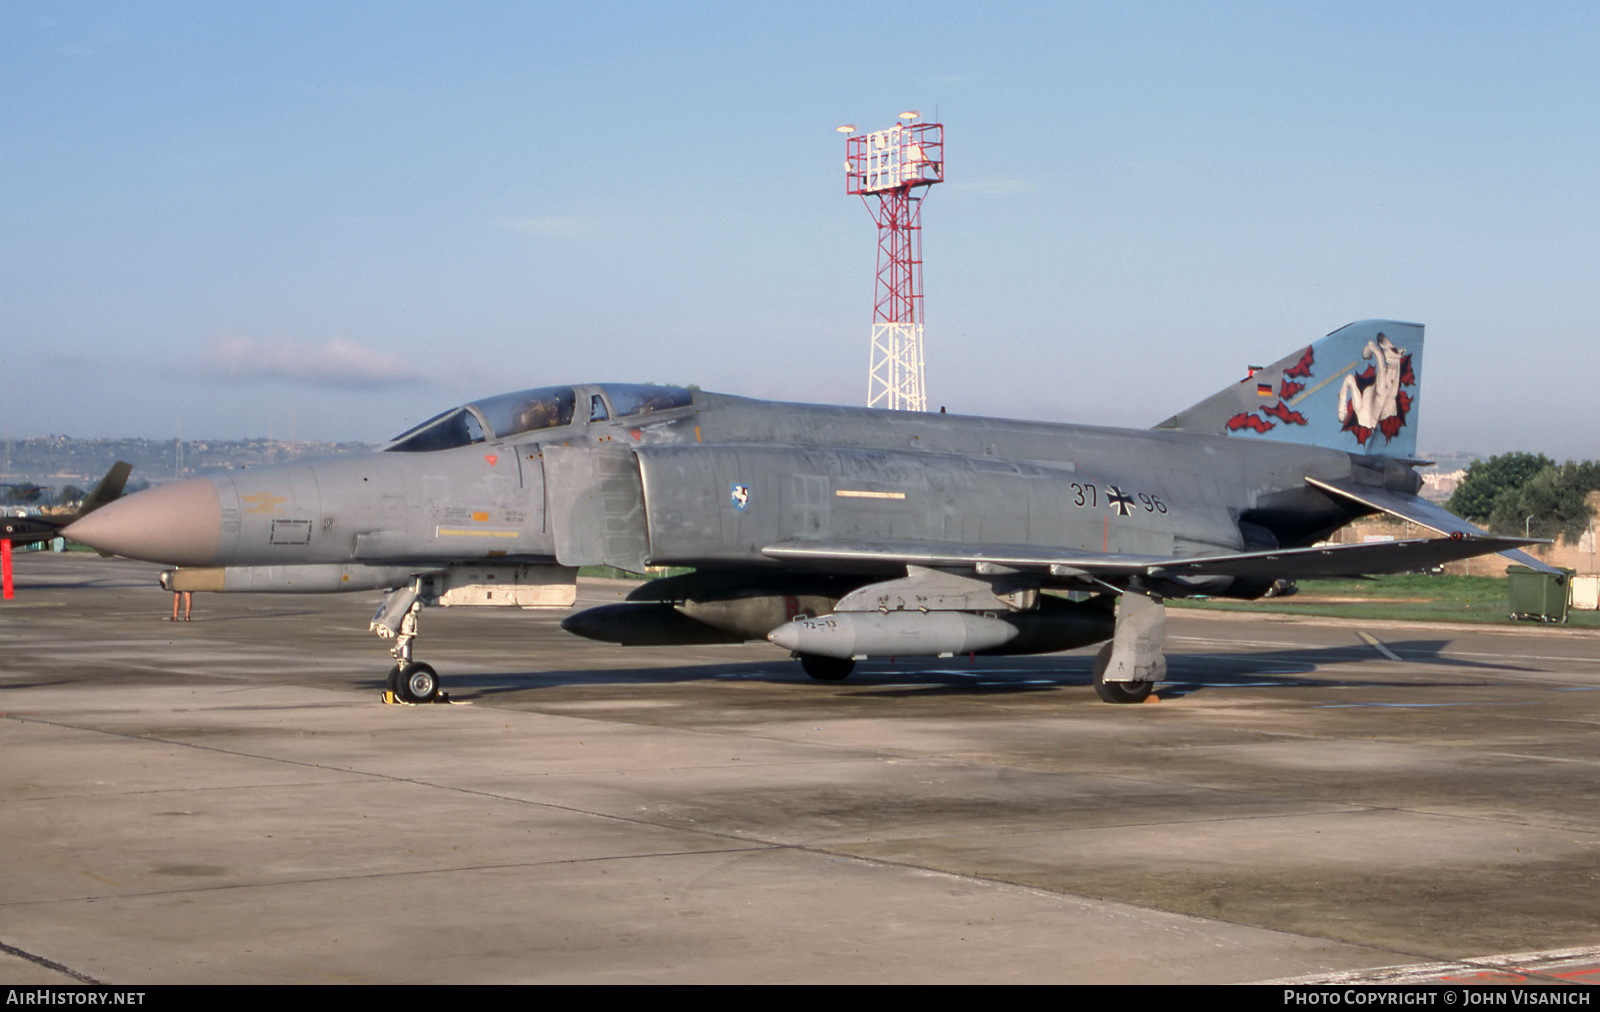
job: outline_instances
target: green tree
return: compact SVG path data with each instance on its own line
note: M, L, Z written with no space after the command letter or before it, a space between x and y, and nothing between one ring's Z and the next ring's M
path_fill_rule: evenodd
M1600 486L1600 463L1569 461L1559 466L1553 465L1543 468L1519 488L1504 488L1496 495L1489 519L1489 529L1496 533L1516 535L1525 531L1537 537L1563 537L1574 543L1589 526L1593 513L1587 502L1587 493Z
M1545 455L1514 452L1472 462L1447 505L1450 512L1479 524L1488 522L1505 492L1517 492L1537 474L1556 463ZM1521 528L1520 517L1517 526Z

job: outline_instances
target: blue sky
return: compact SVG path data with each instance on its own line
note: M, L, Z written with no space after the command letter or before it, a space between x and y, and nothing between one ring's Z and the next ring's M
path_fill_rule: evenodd
M1384 316L1428 325L1420 447L1600 458L1599 130L1600 6L1592 4L1134 3L1028 5L9 3L0 10L0 413L9 435L287 436L292 415L300 438L380 439L456 401L518 387L600 379L674 381L758 396L859 404L865 394L875 243L869 214L843 191L841 122L880 129L909 107L946 123L949 182L934 188L924 208L929 395L952 411L1142 426L1351 320Z

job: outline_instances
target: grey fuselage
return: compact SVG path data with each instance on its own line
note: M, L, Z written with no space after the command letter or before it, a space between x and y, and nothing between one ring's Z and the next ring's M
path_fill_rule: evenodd
M916 542L956 546L1013 545L1147 555L1189 555L1308 544L1363 512L1307 486L1304 479L1359 480L1411 493L1421 484L1409 466L1321 447L1164 430L1136 430L762 401L696 391L691 405L616 420L582 421L444 449L415 452L390 449L364 456L250 469L199 479L214 485L220 521L214 545L205 537L154 560L188 566L275 566L336 563L412 566L493 559L572 566L606 564L638 572L648 565L724 570L785 568L762 550L778 544ZM573 387L581 406L608 389L599 385ZM905 570L862 562L862 575Z

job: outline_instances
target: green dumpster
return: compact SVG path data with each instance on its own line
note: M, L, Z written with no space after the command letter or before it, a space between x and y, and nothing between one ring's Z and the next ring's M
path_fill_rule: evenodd
M1572 570L1562 570L1550 574L1519 565L1511 565L1507 569L1509 608L1512 619L1551 622L1566 622L1570 600Z

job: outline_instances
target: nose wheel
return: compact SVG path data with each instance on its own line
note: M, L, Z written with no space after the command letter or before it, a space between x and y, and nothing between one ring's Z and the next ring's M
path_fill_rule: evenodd
M440 681L437 672L427 663L408 663L391 668L387 677L387 688L400 701L413 704L433 702L440 697Z

